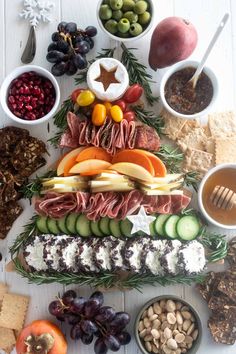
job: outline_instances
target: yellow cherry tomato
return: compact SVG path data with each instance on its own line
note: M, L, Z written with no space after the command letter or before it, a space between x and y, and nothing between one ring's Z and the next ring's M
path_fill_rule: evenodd
M100 125L104 124L107 114L106 108L104 104L99 104L99 103L95 105L92 114L92 123L96 126L102 126Z
M81 92L78 96L76 100L76 103L80 106L87 106L91 105L94 101L95 100L95 96L92 91L88 90L85 90Z
M110 102L106 101L105 103L104 101L104 105L106 108L107 116L110 112L110 108L111 110L112 104Z
M120 107L121 106L115 105L113 105L110 110L110 114L112 118L115 122L121 122L123 119L123 112Z

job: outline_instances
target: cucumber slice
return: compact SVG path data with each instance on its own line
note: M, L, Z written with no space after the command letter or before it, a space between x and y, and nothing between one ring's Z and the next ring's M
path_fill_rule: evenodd
M120 229L120 222L114 219L110 219L109 226L111 236L112 235L117 238L121 238L123 236Z
M76 213L72 213L68 215L66 219L66 227L69 232L69 234L76 234L76 223L78 216L78 214Z
M164 224L169 217L171 215L167 214L160 214L155 221L155 225L154 226L157 236L165 236L164 228Z
M90 221L90 226L92 234L98 237L103 237L104 235L101 231L99 227L99 221Z
M109 227L109 225L110 219L108 217L104 217L100 219L99 224L100 231L105 235L108 236L111 234Z
M38 230L42 233L46 234L50 233L50 232L47 225L47 221L48 217L44 216L40 216L37 218L36 225Z
M183 240L188 241L195 239L199 234L201 229L201 225L197 217L192 215L185 215L187 216L182 216L178 222L176 228L179 238Z
M131 234L131 232L133 225L131 221L127 219L123 219L125 220L120 221L120 229L123 236L126 237L131 238L129 237L135 236Z
M178 234L176 228L178 222L180 218L180 216L176 215L171 215L166 221L164 224L164 231L166 236L172 239L174 239L178 238Z
M57 220L57 225L60 231L65 234L69 234L69 232L66 226L66 223L67 215Z
M76 230L78 234L82 237L88 237L92 234L90 226L90 222L85 215L81 214L77 219L76 224Z
M150 236L154 237L154 236L158 235L157 234L155 230L155 219L151 224L150 222L149 228L150 232Z
M47 225L49 232L55 235L61 234L60 233L60 231L57 225L57 223L56 219L48 218L47 221Z

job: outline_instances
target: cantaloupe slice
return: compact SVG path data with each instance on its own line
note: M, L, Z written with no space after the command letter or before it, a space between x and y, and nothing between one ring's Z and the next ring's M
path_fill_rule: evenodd
M95 159L88 159L90 160L83 161L78 163L71 168L69 172L71 174L78 174L87 172L91 171L95 171L109 168L112 165L108 162L103 160Z
M126 149L119 152L115 155L114 155L112 160L112 164L114 164L122 162L127 162L136 164L144 168L153 176L155 175L155 171L153 167L152 163L149 158L137 149L135 150Z
M60 161L57 167L57 174L58 176L67 175L69 171L76 162L76 158L80 152L84 149L84 147L80 147L73 150L64 155L62 159Z
M152 153L148 151L139 149L135 149L132 151L137 151L141 154L142 154L148 158L152 164L152 165L154 169L154 176L157 177L165 177L167 173L166 167L162 160Z
M152 183L153 181L153 176L143 167L134 163L125 162L121 162L119 163L114 164L108 169L114 170L120 173L128 176L132 178L133 179L141 180L142 181L146 181Z
M111 162L112 158L112 156L106 152L103 148L99 147L89 147L80 152L76 158L77 163L78 162L81 162L86 160L93 159L103 160L109 162Z

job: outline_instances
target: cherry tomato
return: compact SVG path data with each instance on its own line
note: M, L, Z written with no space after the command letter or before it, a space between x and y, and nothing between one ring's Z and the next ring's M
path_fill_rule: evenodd
M76 103L76 100L78 96L81 92L85 90L84 88L77 88L79 89L75 89L72 93L71 95L71 99L73 103Z
M127 104L126 103L123 99L120 99L118 100L114 102L113 101L114 105L118 105L121 109L124 113L125 112L127 108Z
M127 90L122 98L128 103L133 103L139 100L139 99L142 95L143 94L143 90L142 86L138 84L133 84L135 85L130 86Z
M128 122L133 121L135 120L136 116L134 111L126 111L124 114L123 118L127 120Z
M121 106L115 105L113 105L110 110L110 114L113 120L118 123L122 121L123 117L123 112L120 107Z
M112 107L112 104L109 102L107 101L103 103L106 108L107 115L109 115L111 107Z

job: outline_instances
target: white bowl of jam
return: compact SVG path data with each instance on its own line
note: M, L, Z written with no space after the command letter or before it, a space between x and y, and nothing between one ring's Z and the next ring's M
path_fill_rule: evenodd
M191 85L187 84L195 72L199 63L196 61L190 61L183 61L172 66L164 75L161 80L160 87L160 96L163 104L167 111L169 111L174 116L186 119L194 119L207 114L212 110L218 95L218 81L216 76L212 70L208 67L205 66L199 78L196 86L194 90L191 89Z
M226 164L221 164L211 169L204 177L201 182L198 193L198 201L199 207L202 213L207 220L212 224L221 228L228 229L236 229L236 204L230 209L220 208L214 205L211 199L211 196L215 187L220 186L227 188L232 191L236 193L236 163L224 163ZM224 197L226 198L226 194Z

